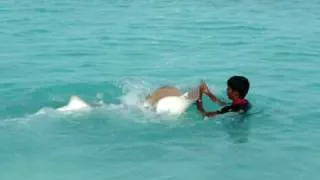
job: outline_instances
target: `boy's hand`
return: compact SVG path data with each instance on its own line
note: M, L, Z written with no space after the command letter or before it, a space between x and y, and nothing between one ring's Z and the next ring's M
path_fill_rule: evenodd
M208 94L209 93L209 89L207 85L204 81L201 81L200 89L202 93Z

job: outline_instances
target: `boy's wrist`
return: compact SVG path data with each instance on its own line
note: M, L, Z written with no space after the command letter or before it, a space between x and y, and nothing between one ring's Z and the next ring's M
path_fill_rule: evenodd
M209 95L214 96L212 92L208 90L208 91L205 92L206 95Z

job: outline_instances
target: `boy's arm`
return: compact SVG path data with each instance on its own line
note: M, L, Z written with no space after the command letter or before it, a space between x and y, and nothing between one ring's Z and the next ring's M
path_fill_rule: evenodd
M198 93L200 93L198 98L196 102L197 108L200 113L203 114L205 113L205 111L203 107L202 100L203 93L201 88L200 87L200 92Z
M200 95L198 100L196 102L197 108L200 113L204 116L211 117L216 115L217 113L217 111L210 112L206 112L204 109L202 101L202 97L203 93L204 92L200 91Z
M202 98L202 93L207 94L205 95L209 96L210 99L217 104L222 105L220 106L228 104L224 102L217 98L209 89L207 85L204 81L202 81L200 86L201 90L200 95Z
M197 103L197 108L203 116L212 117L217 115L218 114L224 114L228 112L236 112L240 110L241 108L240 106L228 105L230 106L225 106L219 110L218 111L206 112L203 107L202 99L202 95L199 96L201 97L197 100L196 105Z
M220 105L226 105L227 103L219 99L210 91L209 90L208 88L208 92L206 94L212 101Z
M203 107L202 100L198 99L200 100L196 100L198 101L196 102L198 111L204 116L206 116L211 117L216 115L217 113L217 111L210 112L206 112Z

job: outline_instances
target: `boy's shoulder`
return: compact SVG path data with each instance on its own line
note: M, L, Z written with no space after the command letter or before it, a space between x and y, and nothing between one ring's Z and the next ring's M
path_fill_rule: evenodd
M250 102L246 99L239 99L235 101L234 101L231 106L236 107L237 107L242 110L246 112L247 111L251 108L251 106Z

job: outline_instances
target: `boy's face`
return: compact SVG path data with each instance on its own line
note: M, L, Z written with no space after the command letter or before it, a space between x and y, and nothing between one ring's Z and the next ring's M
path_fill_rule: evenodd
M236 97L238 93L237 92L233 90L228 86L227 89L227 95L230 100L234 100Z

